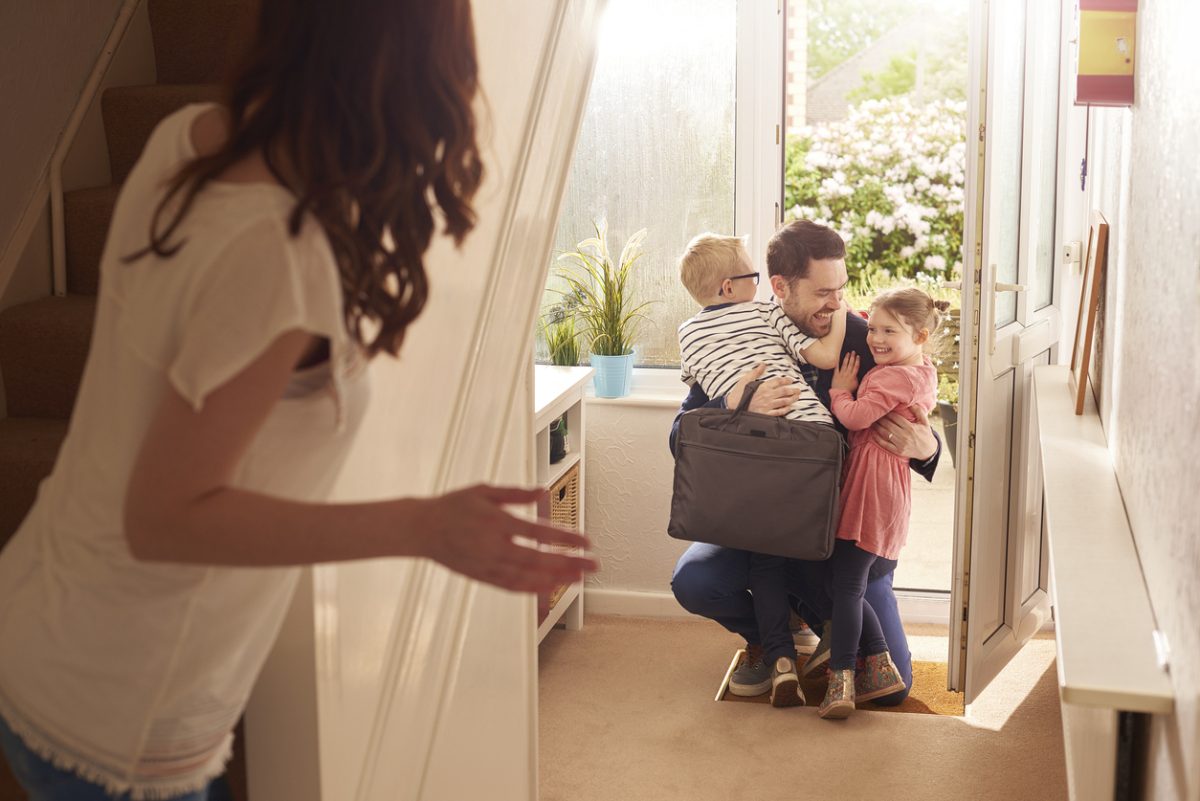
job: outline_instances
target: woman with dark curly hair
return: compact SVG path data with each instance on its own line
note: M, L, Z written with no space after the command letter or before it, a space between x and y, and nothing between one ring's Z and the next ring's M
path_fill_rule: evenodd
M481 485L439 497L349 504L326 502L367 404L367 361L381 353L397 355L430 290L423 259L438 222L459 244L475 224L472 200L483 176L472 109L478 78L469 2L263 0L253 47L230 83L227 104L191 104L160 122L120 195L106 245L92 348L66 443L31 512L0 557L0 744L31 799L202 799L229 756L232 730L278 631L303 564L387 556L429 557L462 574L512 590L537 592L580 577L592 560L525 547L517 538L586 548L584 537L510 515L503 506L533 502L537 492Z

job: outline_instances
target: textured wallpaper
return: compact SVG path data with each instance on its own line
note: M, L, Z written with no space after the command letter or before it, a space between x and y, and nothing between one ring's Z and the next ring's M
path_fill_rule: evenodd
M1170 640L1177 713L1173 718L1154 721L1147 798L1200 800L1200 472L1196 469L1200 448L1200 159L1196 148L1200 119L1200 52L1191 33L1200 28L1200 7L1190 0L1162 0L1140 5L1137 46L1136 107L1129 109L1093 110L1092 208L1102 211L1112 224L1104 333L1102 406L1106 430L1158 623Z
M667 536L673 472L673 461L666 442L676 409L593 403L587 407L585 525L603 569L588 579L588 588L668 593L674 564L689 544Z

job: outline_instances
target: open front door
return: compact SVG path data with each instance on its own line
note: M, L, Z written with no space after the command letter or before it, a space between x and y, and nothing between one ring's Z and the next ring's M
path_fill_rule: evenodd
M1061 4L1042 0L974 0L972 10L965 250L962 308L961 395L959 452L966 456L958 474L955 554L948 683L971 703L1049 616L1047 560L1043 534L1040 466L1031 428L1030 404L1033 366L1049 362L1059 334L1059 314L1054 302L1060 105Z

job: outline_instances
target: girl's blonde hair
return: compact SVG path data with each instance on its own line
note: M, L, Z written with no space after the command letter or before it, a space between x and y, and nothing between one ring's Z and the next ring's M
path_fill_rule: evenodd
M938 331L944 314L950 307L949 301L935 300L922 290L915 287L899 287L883 291L873 300L870 310L871 314L878 309L883 309L914 329L914 333L924 329L930 331L930 337L926 344L927 348L937 341L933 334Z

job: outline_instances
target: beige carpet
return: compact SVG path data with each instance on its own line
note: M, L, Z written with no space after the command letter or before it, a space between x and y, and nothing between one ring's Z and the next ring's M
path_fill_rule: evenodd
M1067 797L1060 717L1055 676L1053 640L1034 640L961 717L863 713L841 722L820 721L813 708L775 709L763 704L715 703L714 696L737 640L708 621L591 617L579 633L554 629L540 646L540 796L543 801L727 801L740 798L914 801L1058 801ZM917 628L912 644L917 660L944 658L946 639Z

